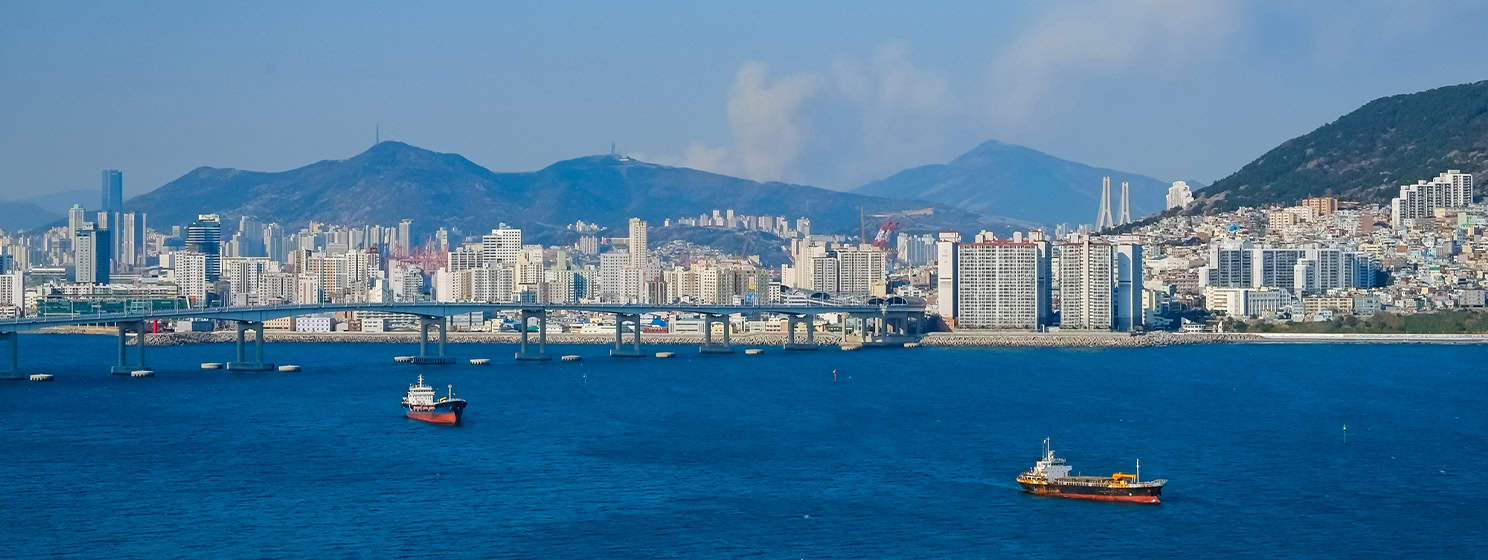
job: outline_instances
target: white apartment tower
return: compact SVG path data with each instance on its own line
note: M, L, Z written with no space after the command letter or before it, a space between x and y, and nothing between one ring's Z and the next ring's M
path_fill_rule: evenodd
M1472 204L1474 196L1472 175L1456 170L1450 170L1429 181L1421 180L1413 185L1401 185L1398 196L1391 200L1391 216L1392 226L1396 228L1404 227L1406 220L1432 217L1436 208L1462 208Z
M1174 181L1168 190L1166 198L1166 209L1168 210L1184 208L1193 202L1194 198L1191 190L1185 181Z
M502 226L481 237L480 254L482 264L499 262L515 267L518 253L522 250L522 230L515 228L510 228Z
M957 300L958 246L961 242L961 234L957 232L940 232L936 244L936 286L938 313L946 319L953 319L957 317Z
M1041 273L1040 260L1044 258L1037 243L1022 241L987 241L961 244L957 249L957 287L952 294L942 294L941 298L952 297L956 299L956 328L983 329L1037 329L1049 295L1049 287Z
M629 235L628 239L629 265L637 270L645 270L649 262L649 251L647 245L647 222L639 218L630 218L629 223Z
M1060 327L1064 329L1110 330L1114 324L1113 309L1113 286L1114 252L1111 244L1093 241L1087 236L1080 236L1074 240L1061 243L1060 263L1061 301Z

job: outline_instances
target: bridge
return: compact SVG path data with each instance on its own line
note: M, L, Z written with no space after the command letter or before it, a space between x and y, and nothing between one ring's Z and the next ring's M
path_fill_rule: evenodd
M815 350L814 318L823 313L845 314L860 321L865 340L881 340L886 334L915 334L924 332L924 305L897 300L870 301L864 304L839 304L819 302L803 305L770 304L756 305L620 304L447 303L433 302L314 304L167 309L116 313L50 315L0 320L0 352L8 353L8 366L0 360L0 379L23 379L19 369L20 333L61 326L82 325L115 325L118 333L118 359L110 372L124 375L146 368L146 325L154 321L178 319L203 319L233 322L236 330L236 359L227 363L229 371L268 371L275 367L264 358L264 322L280 318L339 312L374 312L408 315L418 319L419 353L412 361L421 364L450 364L454 361L446 352L449 317L477 313L516 312L520 318L518 360L542 361L551 359L546 352L548 314L554 310L609 314L615 315L615 341L609 355L616 357L641 357L641 315L662 312L694 314L704 318L702 353L731 353L729 316L734 314L777 315L787 318L785 350ZM126 349L130 334L135 338L136 356L131 360ZM714 324L722 324L722 340L713 340ZM797 329L804 324L804 343L797 343ZM531 340L529 330L536 322L536 341ZM630 325L632 337L626 341L625 325ZM251 353L248 343L248 332L254 333ZM437 339L431 339L431 331L437 331Z

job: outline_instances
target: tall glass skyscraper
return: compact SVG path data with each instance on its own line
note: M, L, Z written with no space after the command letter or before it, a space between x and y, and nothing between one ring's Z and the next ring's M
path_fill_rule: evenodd
M124 204L122 190L122 173L118 170L102 170L101 201L100 212L123 212Z
M185 244L187 251L201 254L205 256L205 279L209 282L216 282L220 277L221 265L220 267L221 224L220 217L216 214L203 214L198 216L197 220L188 226L186 230Z

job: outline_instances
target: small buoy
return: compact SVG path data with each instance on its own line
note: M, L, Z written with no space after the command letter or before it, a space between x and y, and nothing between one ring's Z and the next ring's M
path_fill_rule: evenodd
M570 362L574 362L581 361L582 357L578 355L563 355L561 358L562 361Z
M674 352L665 351L661 352L657 352L654 357L661 358L671 358L674 356Z
M222 368L222 363L213 362L206 362L201 364L201 369L208 370L214 370Z
M50 382L55 380L52 374L47 374L43 373L41 374L32 374L28 376L28 381L39 382Z
M297 372L301 370L300 366L296 365L281 365L276 369L280 372Z
M154 371L147 369L142 369L140 370L134 370L130 372L130 377L135 378L150 377L154 376Z
M763 353L763 349L757 348L751 348L747 349L743 352L747 355L758 355Z
M488 358L476 358L468 360L470 364L480 366L487 365L492 361Z

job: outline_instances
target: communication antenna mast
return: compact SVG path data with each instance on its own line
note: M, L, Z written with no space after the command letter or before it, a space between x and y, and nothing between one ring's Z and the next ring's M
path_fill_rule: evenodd
M373 145L380 144L380 122L375 125L375 141Z

